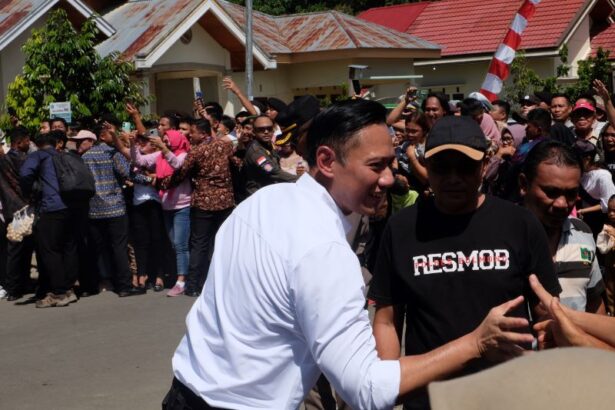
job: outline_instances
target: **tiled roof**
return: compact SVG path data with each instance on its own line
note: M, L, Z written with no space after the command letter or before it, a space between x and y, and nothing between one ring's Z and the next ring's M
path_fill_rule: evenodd
M522 2L521 0L444 0L428 3L406 32L442 45L442 56L453 56L490 53L494 52L506 33L510 24ZM544 0L537 5L536 11L523 35L521 47L526 50L557 47L589 0ZM398 24L397 19L393 14L389 21L379 23L392 28ZM409 4L405 6L410 14L416 13L415 5ZM367 11L361 17L375 22ZM403 6L396 6L396 14L403 14Z
M253 19L254 40L269 54L282 54L362 48L407 49L424 49L437 50L439 46L411 35L405 34L400 35L398 31L367 22L352 16L334 11L326 11L274 17L260 12L254 12ZM225 1L219 0L224 9L241 28L245 28L245 7Z
M402 4L390 6L372 8L362 12L357 15L358 18L403 32L406 32L413 23L429 4L429 2L425 2Z
M334 11L274 17L260 12L253 13L254 44L270 56L286 54L362 48L385 49L422 50L438 51L440 46L409 34L403 33ZM121 52L125 57L132 58L136 56L148 55L168 34L177 28L192 13L205 2L214 0L152 0L145 2L132 0L103 17L119 30L114 36L99 45L98 50L103 56L116 50ZM245 10L242 6L221 0L215 1L242 31L245 26Z
M131 1L113 10L104 16L104 19L117 28L116 34L102 43L97 48L98 52L103 56L117 50L129 59L141 54L147 54L178 25L187 18L190 13L202 2L198 0L177 0L173 1L161 0L152 0L150 1Z
M610 25L603 27L592 37L591 42L592 56L595 56L597 51L600 47L604 50L610 50L610 54L609 59L614 61L615 57L615 24L610 24Z
M59 3L59 0L0 0L0 51L20 34L27 30L31 25ZM85 4L79 0L67 0L64 2L76 9L84 18L92 16L93 11ZM106 22L99 18L94 18L99 29L108 36L113 33L113 28Z

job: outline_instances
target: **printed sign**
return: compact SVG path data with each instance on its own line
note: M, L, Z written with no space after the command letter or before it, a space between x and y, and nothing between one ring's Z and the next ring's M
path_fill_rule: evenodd
M63 118L69 125L72 121L71 103L69 102L55 102L50 104L49 108L50 114L50 118Z

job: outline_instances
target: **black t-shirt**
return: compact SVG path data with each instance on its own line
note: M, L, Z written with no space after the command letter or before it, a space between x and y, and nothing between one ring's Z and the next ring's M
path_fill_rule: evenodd
M534 272L548 291L556 295L561 291L554 269L545 232L537 219L527 210L506 201L487 195L482 205L473 213L462 215L447 215L438 211L432 198L405 209L391 217L384 232L368 297L383 305L406 305L406 326L405 351L407 355L421 354L443 345L472 331L482 322L491 308L524 294L531 305L537 303L529 286L528 276ZM529 318L525 307L509 314ZM487 363L476 363L469 371L487 367Z

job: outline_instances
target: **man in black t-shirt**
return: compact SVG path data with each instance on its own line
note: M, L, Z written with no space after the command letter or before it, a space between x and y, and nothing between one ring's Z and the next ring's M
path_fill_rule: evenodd
M529 288L528 276L535 272L548 291L555 295L561 291L553 269L545 233L538 221L529 211L497 198L479 193L487 144L481 129L470 117L445 117L435 124L427 141L426 152L428 179L435 196L392 216L385 230L369 294L377 306L374 322L374 333L380 358L387 359L400 357L400 345L395 326L395 309L405 309L406 319L405 355L418 355L430 351L470 332L479 324L492 308L520 295L525 295L531 306L538 305ZM419 394L406 404L406 408L428 408L426 394ZM522 354L519 346L505 343L500 360ZM462 373L468 373L488 367L492 362L478 360L467 365ZM530 318L527 308L519 308L508 315Z

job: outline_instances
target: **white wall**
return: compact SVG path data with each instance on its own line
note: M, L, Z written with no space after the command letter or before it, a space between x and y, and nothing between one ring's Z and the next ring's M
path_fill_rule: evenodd
M453 93L463 93L465 98L470 92L477 91L481 88L491 60L486 61L463 63L441 64L430 66L423 66L415 67L416 74L422 74L425 78L418 80L420 88L431 89L436 92L444 92L452 97ZM535 58L528 58L528 66L534 70L539 76L543 78L556 75L556 66L560 58L546 57L537 57Z
M31 30L34 28L39 28L43 26L45 22L45 18L41 18L32 25L31 28L26 30L11 43L0 52L0 79L1 83L0 90L0 101L5 102L9 84L12 83L17 75L22 73L25 62L25 56L21 49L27 40L31 35Z
M226 69L230 69L230 55L228 51L221 46L197 23L192 28L192 39L189 44L185 44L178 40L154 65L153 67L168 64L192 63L225 67Z
M571 69L569 73L569 77L577 77L578 73L578 62L585 59L589 56L591 51L590 34L590 18L588 14L583 20L575 32L567 43L568 49L568 59Z
M177 78L157 79L155 87L155 104L157 114L161 115L166 111L179 111L186 114L192 114L194 94L193 91L193 83L192 76L188 78ZM203 97L205 101L220 101L220 95L218 87L221 77L215 76L209 76L207 77L200 77L201 88L203 93ZM224 107L224 101L220 102Z

